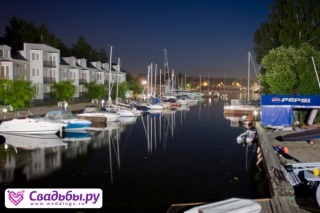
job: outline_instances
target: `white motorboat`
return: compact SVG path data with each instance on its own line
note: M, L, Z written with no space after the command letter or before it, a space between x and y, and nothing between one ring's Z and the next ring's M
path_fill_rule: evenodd
M62 147L67 147L67 144L62 141L58 136L54 134L48 135L37 135L19 134L1 133L6 139L6 144L10 145L16 148L19 148L27 150L32 150L36 149L41 148Z
M262 209L261 205L253 200L236 198L231 198L225 200L202 205L194 207L188 210L184 211L184 213L194 213L203 212L210 213L208 212L221 213L260 213Z
M76 115L77 118L89 120L93 122L110 122L118 120L120 116L119 114L105 111L97 109L97 106L88 106L84 108L83 112Z
M83 119L79 119L74 116L70 111L62 110L54 110L52 111L47 112L47 113L44 117L45 119L49 119L49 120L62 122L68 125L66 126L65 130L68 131L76 131L85 129L90 126L92 122L88 120Z
M55 122L47 120L45 120L39 116L38 115L34 115L27 110L18 110L15 114L13 119L7 121L3 121L0 126L0 132L3 133L25 134L56 134L59 132L63 132L67 124L65 124L61 122Z
M141 112L139 111L135 108L131 109L127 108L126 110L126 108L114 105L107 105L105 108L106 111L108 112L115 113L119 114L120 117L136 117L141 115Z
M259 112L261 108L259 106L255 106L244 104L241 103L240 100L236 99L232 99L230 105L225 105L224 108L224 114L242 115L250 114L254 114L254 110L255 111Z

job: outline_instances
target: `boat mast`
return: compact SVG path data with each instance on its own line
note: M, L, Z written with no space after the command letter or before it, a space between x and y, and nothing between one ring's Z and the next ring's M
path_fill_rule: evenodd
M165 48L164 50L164 75L165 81L164 79L165 87L165 93L171 93L173 92L168 90L170 90L170 80L171 76L170 76L168 63L167 52ZM167 79L165 78L167 75Z
M154 79L154 83L155 87L154 85L154 91L155 97L157 97L156 94L156 80L157 68L157 64L155 64L155 70Z
M200 94L201 92L201 74L200 76Z
M247 100L249 103L250 98L249 100L249 92L250 78L250 52L248 52L248 84L247 88L248 86L247 91Z
M119 82L120 68L120 58L118 58L117 73L117 86L116 90L117 88L116 93L116 105L118 105L118 96L119 88L118 90L119 85L118 87Z
M208 75L208 95L209 93L209 81L210 83L209 78L209 72Z
M109 82L108 89L108 105L111 105L112 102L111 97L111 84L110 86L111 82L111 77L112 61L112 49L113 47L109 45L110 47L110 51L109 66L109 79L108 84Z
M160 72L160 77L159 82L160 80L159 86L160 84L159 91L159 95L161 101L162 98L161 91L162 93L161 89L162 85L161 84L161 68L159 72Z
M314 60L313 56L312 58L311 56L313 64L315 73L317 78L319 88L320 90L320 84L318 75L316 67Z

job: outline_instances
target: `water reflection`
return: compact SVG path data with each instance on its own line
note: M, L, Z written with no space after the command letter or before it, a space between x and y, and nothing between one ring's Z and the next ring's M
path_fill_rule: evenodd
M6 138L6 142L1 148L1 158L0 179L0 183L9 183L15 180L14 174L15 170L21 170L26 180L33 180L50 174L60 168L62 163L62 151L68 146L56 135L44 135L46 136L28 135L1 134Z
M73 159L74 158L81 155L86 155L88 151L88 147L91 142L92 138L92 134L87 131L83 130L84 131L72 132L65 132L64 136L62 139L62 141L66 142L68 144L68 148L65 150L64 155L67 158Z
M194 103L195 107L191 106L175 110L149 112L137 118L124 118L118 122L114 122L92 126L88 132L88 138L84 137L69 136L63 139L67 145L67 149L59 147L60 154L52 153L61 160L54 164L47 160L42 159L42 164L47 161L60 170L47 177L36 176L39 180L32 182L13 182L12 186L26 187L35 185L64 187L70 185L74 187L100 187L108 198L104 202L102 211L121 212L131 211L150 212L165 212L172 203L190 202L199 201L205 202L210 200L234 196L253 198L262 198L264 191L258 193L256 177L260 175L255 173L255 160L254 146L246 147L236 144L236 136L241 133L243 129L231 128L228 121L224 119L222 106L225 102L221 100L217 102L213 99L199 99L198 103ZM31 151L18 150L18 153L13 149L2 152L1 183L5 183L2 174L4 166L10 171L6 176L11 183L15 177L13 170L19 170L24 171L32 162ZM15 160L15 164L5 165L7 157ZM240 98L236 95L230 94L230 98ZM50 160L55 158L43 155ZM235 182L234 176L238 178ZM65 180L60 183L59 180Z

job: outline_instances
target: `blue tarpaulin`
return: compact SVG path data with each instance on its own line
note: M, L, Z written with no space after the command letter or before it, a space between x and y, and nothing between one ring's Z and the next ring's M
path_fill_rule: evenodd
M261 119L261 123L263 126L274 127L287 127L292 125L292 108L289 106L272 106L274 107L268 106L262 106Z
M264 126L273 128L290 127L292 126L293 118L293 108L314 109L320 109L320 95L261 95L261 124Z

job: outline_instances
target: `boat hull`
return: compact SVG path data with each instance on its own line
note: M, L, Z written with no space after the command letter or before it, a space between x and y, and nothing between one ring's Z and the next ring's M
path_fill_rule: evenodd
M34 119L30 119L26 118L27 119L14 119L7 121L3 121L0 126L0 132L3 133L25 134L55 134L59 132L60 131L64 131L66 124L53 122L48 122Z
M224 106L224 114L241 115L249 115L254 113L254 111L259 111L260 109L260 108L249 106L238 106L226 105L228 106Z
M230 199L198 206L192 208L186 211L183 212L186 213L197 213L199 212L208 213L212 212L219 213L260 213L262 209L261 205L256 202L252 200L247 199L231 198Z

